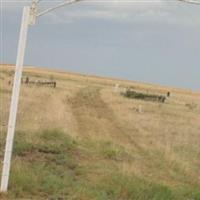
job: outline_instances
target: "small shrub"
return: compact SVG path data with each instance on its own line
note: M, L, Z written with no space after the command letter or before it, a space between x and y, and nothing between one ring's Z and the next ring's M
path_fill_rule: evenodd
M118 160L122 157L123 157L124 152L122 147L121 147L117 145L112 144L114 143L108 142L101 142L100 145L100 151L101 153L104 157L105 158L107 159Z
M166 99L166 97L162 95L151 94L147 94L139 92L133 91L135 90L127 89L125 93L124 92L124 96L128 97L129 98L139 99L149 101L156 101L164 103Z

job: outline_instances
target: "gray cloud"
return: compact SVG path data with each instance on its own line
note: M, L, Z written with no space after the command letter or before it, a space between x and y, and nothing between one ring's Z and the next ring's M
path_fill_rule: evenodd
M78 20L87 19L99 19L108 20L126 23L131 23L137 21L141 22L144 21L148 21L153 23L160 22L164 21L168 23L181 24L181 23L186 26L200 26L200 12L192 12L192 10L197 10L200 6L190 5L176 1L155 0L147 1L149 0L143 1L134 0L124 1L120 0L116 1L104 1L90 0L77 3L75 7L75 5L68 6L68 8L64 7L56 11L52 12L45 16L44 23L72 23ZM29 5L31 1L20 0L16 2L8 0L3 3L6 12L12 12L13 14L18 11L21 10L24 5ZM58 1L43 1L40 6L40 10L43 10L54 5L58 3Z

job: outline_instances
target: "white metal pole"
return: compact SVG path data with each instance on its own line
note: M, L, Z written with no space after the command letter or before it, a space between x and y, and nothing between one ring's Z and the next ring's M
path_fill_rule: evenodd
M10 110L8 126L5 151L4 157L2 175L0 192L7 192L10 169L11 160L13 145L14 136L16 120L17 110L19 97L21 81L21 80L24 58L26 43L28 28L29 24L30 8L31 7L27 6L23 8L23 13L21 25L20 35L18 47L17 59L16 63L14 81L11 100Z

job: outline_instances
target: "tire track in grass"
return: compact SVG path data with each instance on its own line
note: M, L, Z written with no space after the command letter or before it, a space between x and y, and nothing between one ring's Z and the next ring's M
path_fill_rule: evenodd
M102 99L100 94L101 88L99 87L87 87L79 90L79 91L70 101L72 109L73 115L77 123L77 130L78 134L82 137L90 137L94 138L96 137L101 139L105 139L109 138L121 144L130 144L134 146L142 154L146 153L134 140L134 138L129 134L127 134L128 130L124 127L121 126L120 122L115 115L113 111L106 102Z

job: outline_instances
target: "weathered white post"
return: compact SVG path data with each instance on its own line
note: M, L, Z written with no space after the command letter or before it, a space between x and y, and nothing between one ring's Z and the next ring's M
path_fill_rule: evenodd
M30 7L24 7L23 12L19 41L17 59L15 71L14 81L11 100L10 111L8 126L7 134L5 151L3 165L2 177L1 182L1 186L0 190L3 192L6 192L8 187L8 183L9 177L10 167L12 152L14 135L16 120L17 111L19 95L20 91L21 80L23 64L25 51L27 35L29 22L30 11Z

